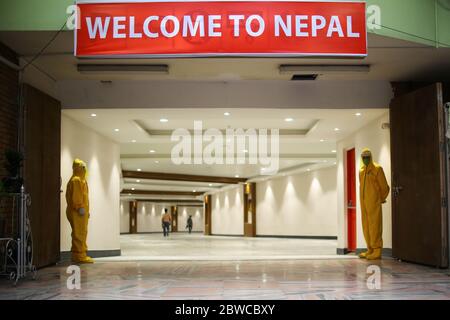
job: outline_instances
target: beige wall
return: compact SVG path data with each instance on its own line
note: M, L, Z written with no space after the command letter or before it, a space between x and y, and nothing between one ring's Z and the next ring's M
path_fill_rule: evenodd
M120 205L120 233L129 233L130 229L130 223L129 218L130 220L129 208L130 202L131 201L121 200Z
M189 215L193 216L192 217L193 223L193 227L192 231L196 231L200 232L204 231L204 213L203 215L204 210L203 207L187 207L179 206L178 209L178 218L179 226L178 231L187 231L189 230L185 229Z
M144 202L138 202L137 213L137 233L154 232L163 232L161 218L164 213L164 209L167 208L168 212L170 212L170 204L164 204Z
M257 197L257 222L256 227L257 235L309 236L337 236L337 208L336 177L336 167L332 167L310 172L277 178L262 182L258 182L256 187Z
M71 229L65 214L66 207L65 196L66 185L72 174L72 163L75 158L79 158L87 162L88 170L88 180L90 196L90 215L87 244L90 250L120 250L120 175L121 171L119 145L89 129L81 124L63 115L62 119L61 154L61 173L62 181L61 206L61 251L70 251L71 245Z
M137 215L137 230L139 233L158 232L162 232L161 219L165 207L170 211L171 204L164 204L145 202L138 202ZM204 220L203 207L190 207L178 206L178 224L179 222L178 232L188 231L185 228L187 219L189 215L192 215L193 221L193 231L204 231ZM120 207L120 233L129 233L129 201L122 199Z
M360 165L359 156L363 148L367 147L371 149L375 162L379 163L384 169L389 185L391 181L390 148L390 133L388 129L381 129L382 124L389 122L388 110L385 115L374 121L350 136L338 142L337 151L338 160L337 179L338 192L337 196L338 202L338 247L343 249L347 247L346 195L345 172L346 163L345 156L347 150L355 148L357 160L355 174L357 178L357 247L362 249L366 247L362 231L361 218L361 211L359 201L359 182L358 173ZM386 204L383 204L383 239L385 248L392 248L391 206L391 195L388 196Z
M219 192L212 195L212 210L211 214L212 226L212 235L243 235L244 231L243 222L243 185L237 185Z

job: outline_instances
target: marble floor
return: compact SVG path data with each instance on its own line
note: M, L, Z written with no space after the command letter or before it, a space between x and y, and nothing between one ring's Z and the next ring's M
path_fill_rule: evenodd
M280 260L303 259L351 259L357 257L349 255L345 256L336 255L337 240L315 240L276 238L250 238L240 237L206 236L200 233L175 233L166 238L159 234L145 234L121 235L121 250L122 256L116 257L101 258L100 261L142 261L165 260L192 260L196 261L203 260Z
M162 299L166 300L179 299L251 299L255 300L276 299L296 300L335 299L450 299L450 283L449 270L442 270L400 262L392 259L383 260L375 263L357 259L341 260L323 260L217 261L160 261L100 262L90 265L81 265L81 289L68 290L67 285L67 265L60 265L39 270L37 280L22 279L15 288L9 280L0 279L0 299ZM366 272L370 266L380 269L380 289L370 289L366 283L370 275Z

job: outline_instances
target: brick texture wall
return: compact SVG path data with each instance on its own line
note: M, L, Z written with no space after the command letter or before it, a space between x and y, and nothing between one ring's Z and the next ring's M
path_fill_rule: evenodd
M4 151L7 149L17 149L18 119L19 115L18 100L19 87L18 82L19 75L17 71L0 62L0 180L5 176L4 161ZM13 230L12 219L12 202L8 198L0 197L0 237L5 236L10 236ZM17 64L17 58L14 52L0 43L0 55Z

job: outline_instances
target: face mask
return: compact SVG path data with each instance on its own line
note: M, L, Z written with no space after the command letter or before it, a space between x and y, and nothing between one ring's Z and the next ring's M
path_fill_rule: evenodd
M370 164L371 160L371 158L369 157L363 157L362 160L365 166L368 166Z

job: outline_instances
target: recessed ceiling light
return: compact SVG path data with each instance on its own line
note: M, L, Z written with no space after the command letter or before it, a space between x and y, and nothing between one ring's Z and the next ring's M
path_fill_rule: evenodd
M142 171L142 169L138 168L140 169L137 169L138 172Z
M133 143L134 143L138 142L135 140L130 141Z
M169 121L169 120L165 118L161 118L160 121L161 123L165 123Z
M224 116L230 116L231 115L230 112L226 112L225 111Z
M209 185L210 187L213 186L211 183Z
M121 131L117 128L113 130L116 132L117 132Z
M155 153L155 150L151 149L153 150L148 151L151 153Z
M157 164L160 162L157 160L153 161Z
M140 180L136 180L137 183L140 183Z
M324 142L326 140L322 139L321 138L320 142Z
M195 188L193 191L194 192L196 192Z
M292 122L295 120L292 118L285 118L285 121L288 122Z
M308 168L307 171L311 171L312 170Z
M360 117L358 116L362 116L362 113L358 113L360 112L356 113L355 112L355 116Z
M337 151L336 150L332 150L332 153L336 153Z
M239 175L235 175L235 178L239 178Z
M134 188L130 189L133 191L136 189Z
M91 117L96 117L98 115L94 113L93 114L92 112Z
M334 128L334 132L335 130L336 132L341 130L338 128Z

